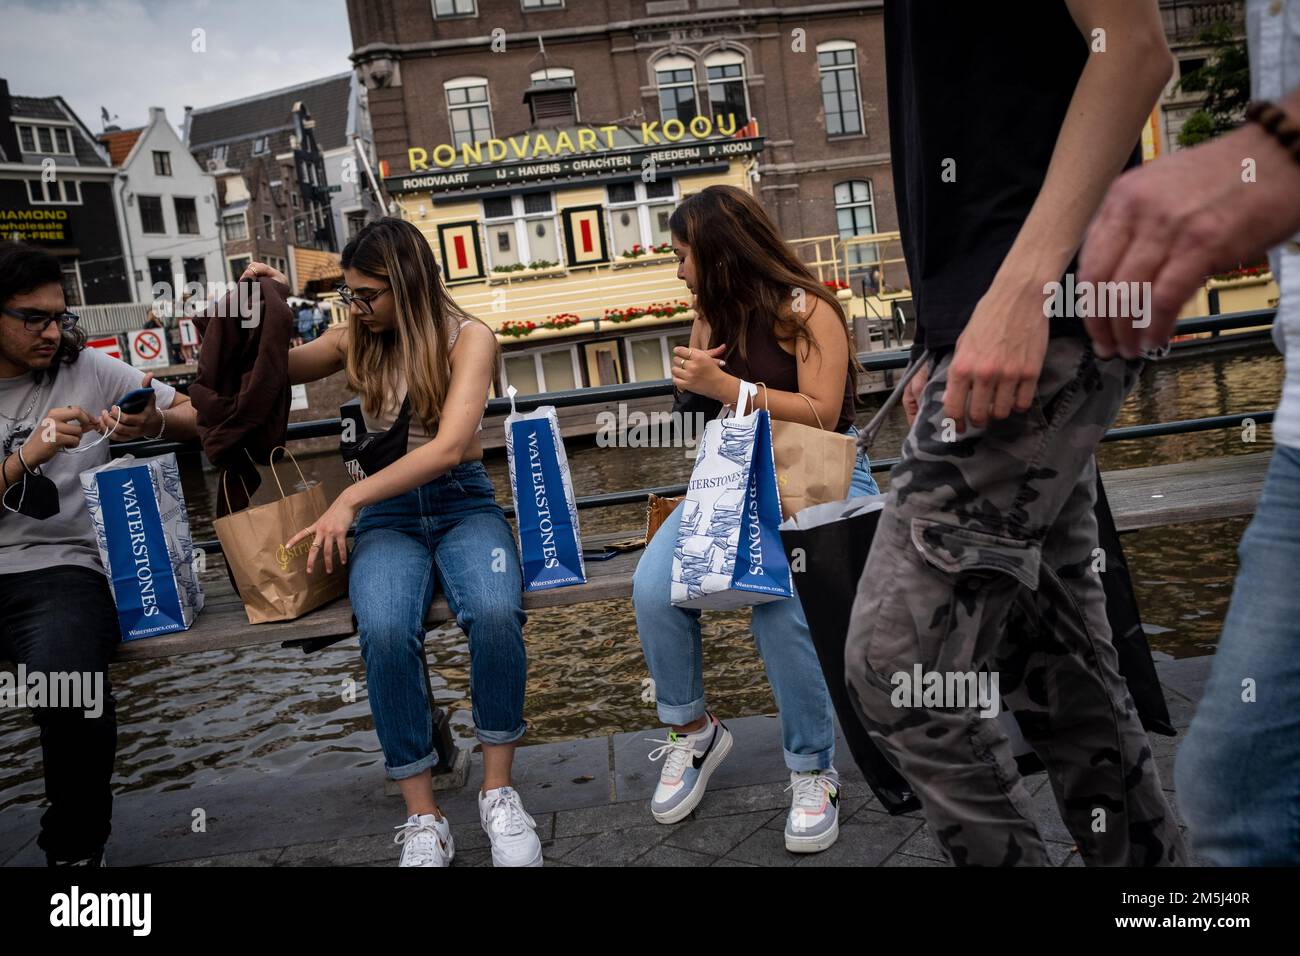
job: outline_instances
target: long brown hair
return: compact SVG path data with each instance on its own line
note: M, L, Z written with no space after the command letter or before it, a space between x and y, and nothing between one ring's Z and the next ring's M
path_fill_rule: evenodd
M815 296L826 302L839 319L849 344L849 373L856 394L858 365L845 314L837 298L794 253L762 206L746 191L731 185L712 185L685 199L672 213L668 226L679 241L689 246L695 264L697 309L710 328L709 348L725 343L747 361L749 340L757 331L770 331L779 342L792 342L809 350L820 348L808 328L807 319L813 303L806 303L801 313L795 311L793 299L801 289L806 297Z
M449 353L451 329L466 320L479 321L459 307L447 292L429 244L416 225L397 218L383 217L363 227L341 252L341 265L386 282L391 287L397 320L395 330L379 332L370 331L350 312L346 370L348 384L360 397L367 416L377 416L390 395L396 402L400 367L411 403L412 413L431 433L439 418L451 378Z

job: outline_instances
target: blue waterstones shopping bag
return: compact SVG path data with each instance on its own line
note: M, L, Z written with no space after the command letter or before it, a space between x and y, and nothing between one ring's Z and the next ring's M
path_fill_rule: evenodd
M525 591L535 591L586 583L579 532L578 516L569 467L554 406L544 406L526 414L514 410L515 388L507 389L513 408L505 421L507 455L519 534L519 545Z
M770 417L766 410L746 411L747 402L756 394L756 387L742 382L735 417L717 419L707 424L688 486L673 558L670 597L675 606L703 609L732 609L792 597L793 591L790 571L779 530L782 519L772 446Z
M79 475L104 567L108 573L117 609L122 639L126 641L186 630L204 605L203 592L193 564L193 547L175 454L140 460L127 456Z

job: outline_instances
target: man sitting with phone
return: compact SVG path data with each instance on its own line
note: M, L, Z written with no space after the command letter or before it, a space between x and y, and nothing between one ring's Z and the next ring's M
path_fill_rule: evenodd
M103 689L96 712L50 700L33 709L41 741L48 804L38 841L50 864L100 865L111 826L111 782L116 746L115 710L105 670L120 636L113 597L102 564L78 475L109 460L108 442L145 438L189 439L195 436L195 414L187 396L103 352L85 348L85 335L67 310L59 260L44 251L17 243L0 244L0 547L0 657L25 666L29 685L34 674L66 674L91 675L92 686Z

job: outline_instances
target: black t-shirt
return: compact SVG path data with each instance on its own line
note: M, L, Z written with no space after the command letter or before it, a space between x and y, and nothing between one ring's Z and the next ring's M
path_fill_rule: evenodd
M992 281L1041 189L1071 98L1089 55L1089 44L1072 19L1064 0L999 0L991 3L966 0L886 0L884 14L888 102L895 201L918 321L917 343L936 350L953 344ZM1052 334L1085 334L1079 319L1053 319ZM1128 165L1140 163L1140 148L1135 148Z

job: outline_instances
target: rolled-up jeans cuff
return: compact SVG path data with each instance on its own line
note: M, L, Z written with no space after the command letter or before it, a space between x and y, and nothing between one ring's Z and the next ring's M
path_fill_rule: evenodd
M657 701L658 716L664 724L679 726L689 724L705 716L706 712L705 698L703 696L687 704L681 705L668 704L662 701Z
M795 754L787 750L783 750L785 762L789 770L793 772L806 772L814 770L828 770L833 766L834 748L832 747L814 754Z
M493 745L498 745L514 743L525 735L527 728L527 723L523 722L513 731L495 731L479 729L475 730L477 739L482 743Z
M436 750L423 758L400 767L395 768L384 766L389 779L399 780L415 776L437 765L438 761Z

